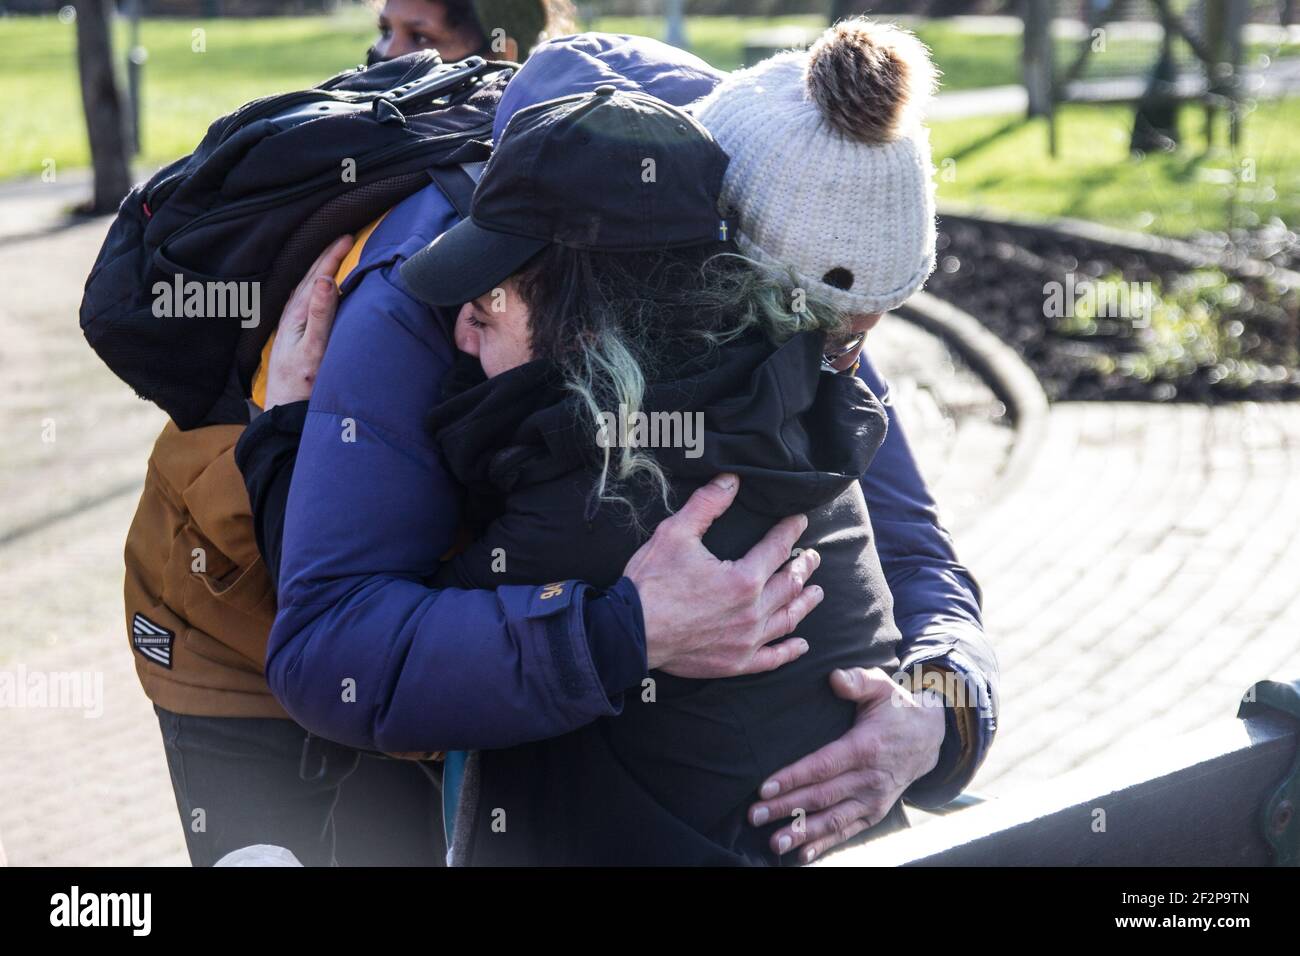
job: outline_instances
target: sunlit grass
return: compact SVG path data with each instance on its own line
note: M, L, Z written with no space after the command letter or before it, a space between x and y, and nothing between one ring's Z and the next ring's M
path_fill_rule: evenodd
M313 85L333 73L358 63L372 38L368 18L350 10L346 16L247 20L146 20L142 26L142 44L149 50L144 72L143 132L144 164L160 164L192 150L212 120L249 100L268 93ZM89 158L75 59L75 26L50 17L0 19L0 80L10 107L0 113L0 177L42 172L44 160L52 159L59 169L87 165ZM206 52L194 52L195 30L201 30ZM125 29L117 30L117 54L126 50Z
M212 119L259 95L313 85L335 72L357 64L373 37L371 12L361 7L346 7L334 16L200 20L145 20L141 39L149 54L144 73L144 163L159 164L191 150ZM75 64L75 26L51 17L0 17L0 78L10 106L0 114L0 178L40 172L48 158L62 168L87 165L88 153ZM963 89L1016 82L1019 39L1009 35L971 37L944 23L926 23L917 29L933 49L947 89ZM770 18L688 17L687 38L694 52L723 70L742 65L746 37L773 26L796 25L815 30L825 22L816 15ZM595 29L660 37L664 31L662 17L598 18L590 24ZM127 42L125 24L118 22L116 56L124 58ZM205 52L194 52L195 30L202 30Z
M1300 188L1300 102L1262 104L1247 120L1244 147L1236 156L1223 151L1205 154L1198 109L1183 110L1189 141L1181 152L1133 161L1127 154L1129 112L1119 107L1066 108L1061 115L1061 150L1057 160L1048 158L1043 124L1017 124L1014 117L988 117L940 124L934 129L936 160L955 159L941 174L940 195L943 199L1031 215L1068 215L1170 234L1185 234L1197 228L1219 228L1229 221L1228 197L1247 160L1254 160L1255 183L1240 183L1233 221L1243 224L1273 216L1296 222ZM210 20L145 20L141 37L149 55L144 74L143 165L155 167L191 150L213 119L260 95L313 85L333 73L357 64L373 38L370 12L351 6L332 16ZM0 178L41 173L48 159L60 170L88 165L88 151L75 63L75 27L51 17L0 17L0 77L9 107L0 113ZM930 22L916 28L933 49L947 90L1015 83L1020 39L1013 35L971 36L946 23ZM777 24L819 28L820 16L776 18L692 17L687 20L687 39L694 51L723 69L741 65L746 36ZM662 18L599 18L590 25L597 29L662 36ZM126 50L125 24L118 23L117 54ZM202 30L203 52L196 52L196 30Z
M1236 152L1227 148L1222 126L1212 151L1206 148L1203 112L1197 107L1184 107L1180 115L1184 144L1178 151L1135 159L1127 153L1133 113L1124 107L1063 107L1058 118L1059 150L1055 160L1048 155L1045 121L1022 122L1018 117L984 117L934 124L932 131L935 159L940 171L938 188L940 201L1032 217L1075 217L1172 236L1236 226L1252 226L1276 217L1289 224L1300 223L1300 99L1261 102L1245 119L1243 140Z

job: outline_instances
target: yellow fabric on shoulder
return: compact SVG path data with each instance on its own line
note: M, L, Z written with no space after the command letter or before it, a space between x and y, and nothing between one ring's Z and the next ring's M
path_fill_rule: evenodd
M358 233L352 247L342 262L335 276L335 284L340 287L354 269L358 266L364 246L371 235L389 212L383 214ZM277 333L273 332L266 342L262 350L258 369L255 375L251 391L251 399L260 408L265 408L266 389L270 355Z
M960 693L957 688L958 676L951 669L931 661L921 663L921 676L917 679L914 671L904 672L905 687L912 693L928 689L939 693L944 699L946 707L953 711L959 744L959 756L954 766L942 782L951 781L966 770L973 758L979 713L976 705L964 699L967 690L964 685Z

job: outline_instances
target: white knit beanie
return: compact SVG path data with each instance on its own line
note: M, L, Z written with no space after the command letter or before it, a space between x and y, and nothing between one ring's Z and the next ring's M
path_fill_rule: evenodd
M877 313L895 308L923 285L935 262L934 182L928 132L921 121L922 108L934 89L936 75L926 48L910 32L856 17L831 27L810 50L785 52L732 75L691 109L731 158L723 184L722 205L739 218L737 240L742 252L759 262L781 270L793 268L802 287L847 313Z

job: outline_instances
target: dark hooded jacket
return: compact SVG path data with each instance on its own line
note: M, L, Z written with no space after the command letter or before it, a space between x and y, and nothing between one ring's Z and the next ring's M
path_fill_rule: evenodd
M806 512L810 522L797 547L815 547L823 558L815 578L826 597L795 632L811 644L805 656L775 672L718 680L688 680L653 671L639 696L627 693L623 711L558 738L480 754L475 813L457 820L458 842L467 847L464 859L475 864L735 864L776 862L766 844L772 828L751 828L744 815L767 775L842 735L854 721L855 706L832 695L827 677L834 667L896 667L897 631L859 480L883 440L887 421L883 407L859 379L821 369L822 336L801 332L778 348L754 335L671 365L672 372L646 387L644 412L697 415L703 432L677 434L697 441L652 450L668 478L674 507L721 471L740 476L738 500L710 529L703 542L719 559L740 559L781 517ZM474 588L577 579L608 588L668 510L650 483L633 479L618 488L634 508L598 500L594 489L601 456L596 427L545 360L537 360L475 385L453 373L461 391L433 410L429 423L451 470L468 491L467 513L477 516L478 538L438 572L436 586Z

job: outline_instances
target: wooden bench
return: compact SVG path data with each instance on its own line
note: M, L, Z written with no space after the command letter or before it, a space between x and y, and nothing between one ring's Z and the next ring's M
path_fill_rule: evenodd
M1247 693L1237 717L1161 746L1127 750L1093 768L1081 769L1012 796L988 800L864 845L829 855L819 866L973 865L990 866L1300 866L1300 751L1300 682L1262 681Z

